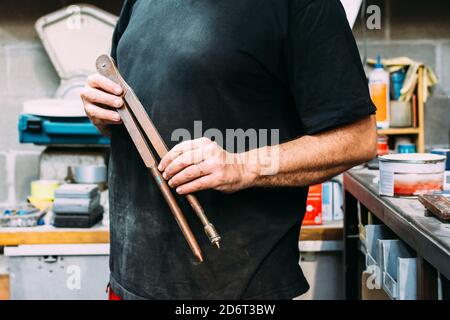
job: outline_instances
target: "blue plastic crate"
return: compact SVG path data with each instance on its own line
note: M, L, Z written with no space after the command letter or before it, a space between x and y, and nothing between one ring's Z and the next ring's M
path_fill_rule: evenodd
M110 139L102 135L94 125L90 122L88 118L82 117L68 118L50 117L36 116L28 114L21 114L19 118L18 131L19 129L19 139L21 143L32 143L38 145L100 145L105 146L110 144Z

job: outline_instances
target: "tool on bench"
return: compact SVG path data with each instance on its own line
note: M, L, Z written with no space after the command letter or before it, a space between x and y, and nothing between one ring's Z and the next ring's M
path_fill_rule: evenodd
M195 256L201 261L203 261L201 250L189 226L183 213L177 203L168 185L157 168L158 164L147 141L148 140L161 159L168 153L168 149L145 109L129 85L124 81L116 67L113 59L107 55L102 55L97 60L96 65L99 73L121 86L123 90L124 107L117 109L123 122L146 166L151 172L156 182L169 206L189 245ZM194 211L204 226L204 230L211 243L215 245L219 248L221 239L214 227L209 221L204 210L198 200L194 195L187 195L186 198Z
M424 195L426 194L418 196L419 201L424 205L427 210L442 221L446 222L450 222L450 202L445 196L441 195Z

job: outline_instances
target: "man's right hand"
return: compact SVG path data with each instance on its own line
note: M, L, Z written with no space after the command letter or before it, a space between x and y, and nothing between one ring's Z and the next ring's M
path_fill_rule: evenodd
M86 86L82 90L80 95L83 101L84 107L86 114L95 126L104 134L109 135L109 125L120 124L122 123L118 112L114 110L122 107L124 103L121 95L123 91L121 87L107 78L99 74L94 74L88 77ZM109 106L112 110L108 109Z

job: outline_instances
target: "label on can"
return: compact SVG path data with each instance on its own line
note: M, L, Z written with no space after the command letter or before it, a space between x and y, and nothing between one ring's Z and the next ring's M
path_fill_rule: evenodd
M390 196L394 196L394 171L388 170L384 170L380 171L379 192L382 195Z

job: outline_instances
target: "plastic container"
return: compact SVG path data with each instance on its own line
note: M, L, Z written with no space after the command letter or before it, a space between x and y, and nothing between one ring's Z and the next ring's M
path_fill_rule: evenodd
M399 240L380 240L378 243L379 254L382 272L382 286L384 290L392 299L405 300L415 300L417 297L417 274L416 259L413 253Z
M369 87L371 98L377 109L376 113L377 127L381 129L387 129L390 125L389 116L390 118L390 77L389 73L385 71L381 62L380 56L378 55L374 70L370 73L369 78Z
M60 185L59 181L53 180L36 180L38 181L33 181L31 184L31 197L34 199L47 200L52 201L54 198L55 191L59 186Z
M391 91L392 98L393 100L397 100L400 98L401 94L401 90L403 86L405 78L405 73L403 69L398 71L394 72L390 75L391 85L392 90Z
M60 214L68 213L78 215L88 214L92 212L100 206L100 195L98 194L97 196L91 199L87 198L56 198L54 202L53 212Z
M366 225L365 227L366 239L365 237L366 257L366 267L367 271L374 274L374 278L375 282L377 288L381 288L382 282L381 257L379 255L378 244L379 240L390 239L394 239L395 235L384 225Z
M55 197L58 198L81 199L91 199L97 196L99 192L97 185L93 184L65 184L55 190Z
M398 147L398 152L402 154L409 153L409 154L418 152L416 150L416 145L411 143L407 143L405 144L399 144Z
M43 211L30 206L21 206L12 210L5 208L0 208L0 227L5 228L15 228L30 227L34 227L38 225L39 221L46 213L46 211Z
M397 128L411 127L412 123L412 107L410 101L390 101L390 127Z
M377 155L380 156L384 155L389 154L389 147L388 143L389 141L389 137L384 135L380 135L382 136L378 136L377 141Z

